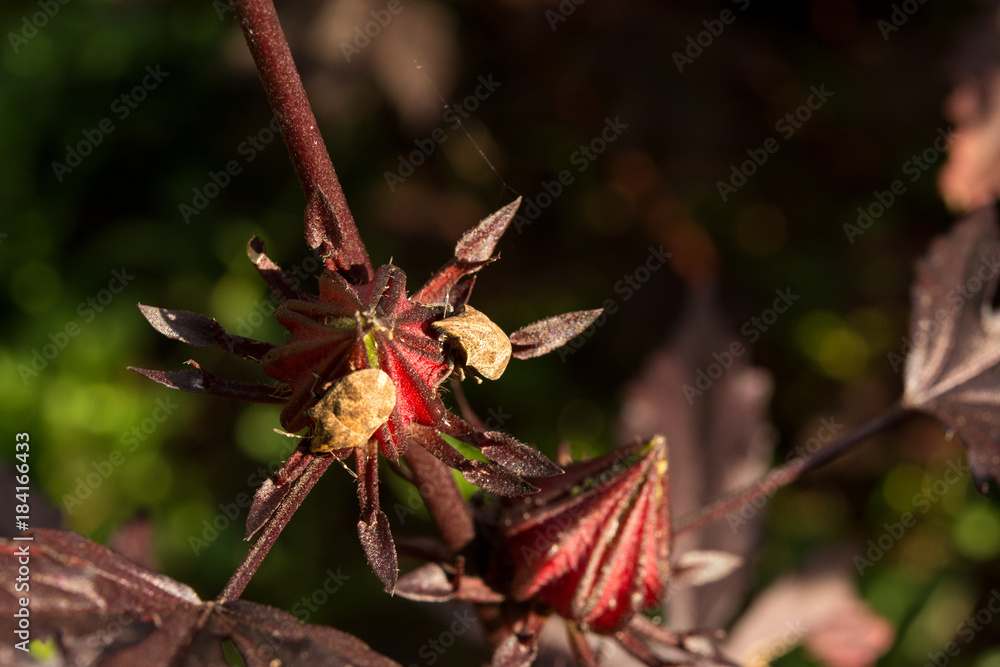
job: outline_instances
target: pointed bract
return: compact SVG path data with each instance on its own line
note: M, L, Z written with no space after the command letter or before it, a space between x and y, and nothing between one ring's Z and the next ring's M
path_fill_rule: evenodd
M527 359L540 356L561 347L590 327L602 313L603 309L571 312L541 320L512 333L509 338L513 348L512 356L519 359Z

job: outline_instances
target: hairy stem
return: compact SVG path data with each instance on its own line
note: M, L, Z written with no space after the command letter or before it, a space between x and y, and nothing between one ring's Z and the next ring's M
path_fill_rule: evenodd
M332 269L363 274L359 276L369 281L373 274L371 263L362 242L308 100L274 7L272 0L231 0L267 95L270 105L279 124L295 170L307 198L306 235L312 247L319 249Z
M679 519L675 524L673 534L675 538L685 533L697 530L739 509L760 497L773 494L776 490L793 482L805 472L816 468L844 455L870 436L884 430L902 419L909 412L897 404L878 417L843 437L828 443L812 454L795 458L786 464L772 470L760 479L745 488L727 495L714 502Z
M335 459L329 456L314 457L307 465L305 470L297 480L293 482L294 486L287 497L282 501L257 538L253 545L216 600L219 604L238 599L275 541L308 494Z
M412 443L405 455L406 461L413 475L413 480L424 501L429 514L437 526L448 548L456 554L462 551L474 538L474 529L471 509L461 494L449 468L422 447Z

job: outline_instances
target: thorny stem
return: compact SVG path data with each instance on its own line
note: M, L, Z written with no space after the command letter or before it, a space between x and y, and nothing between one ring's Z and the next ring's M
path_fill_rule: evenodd
M287 498L283 500L258 537L216 600L220 604L238 599L274 543L292 516L298 509L305 498L336 458L328 456L314 458L306 467L306 469L296 481Z
M811 455L798 457L782 466L772 470L757 481L743 489L727 495L712 503L681 518L676 522L673 534L675 538L685 533L697 530L744 506L762 496L773 494L776 490L794 481L805 472L818 467L848 452L867 438L889 427L902 419L909 411L896 404L881 415L843 437L828 443Z
M308 202L313 202L318 194L327 200L335 218L328 229L336 243L336 247L325 247L321 249L335 264L337 270L348 271L354 268L361 268L369 281L373 274L372 266L361 239L316 121L271 0L230 0L233 6L266 92L271 107L278 121L294 167ZM309 241L315 249L318 242Z
M441 533L447 547L456 554L462 551L474 538L474 528L472 515L468 504L460 493L448 467L422 447L414 445L408 448L405 458L429 513Z

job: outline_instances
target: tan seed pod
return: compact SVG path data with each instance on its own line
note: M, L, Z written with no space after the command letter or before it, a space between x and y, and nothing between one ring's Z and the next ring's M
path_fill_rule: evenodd
M396 403L396 392L391 378L382 370L369 368L355 371L333 382L326 393L308 412L315 423L311 452L323 452L346 447L359 447L365 445L375 432L389 417Z
M464 365L490 380L497 380L503 373L511 356L512 348L508 336L484 314L470 306L465 306L464 311L460 314L445 318L431 325L443 333L455 348L462 352L465 357Z

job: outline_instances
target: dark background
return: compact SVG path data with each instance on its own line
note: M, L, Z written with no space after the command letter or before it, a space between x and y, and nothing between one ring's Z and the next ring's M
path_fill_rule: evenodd
M911 264L954 219L936 187L944 153L912 183L903 165L953 125L943 105L964 66L954 64L974 32L993 22L987 3L928 1L884 40L877 23L893 14L892 3L819 0L813 2L681 3L586 1L552 28L553 2L434 3L402 1L391 22L347 62L343 46L385 4L281 2L279 11L350 204L375 266L391 261L407 270L412 291L446 260L462 231L518 194L532 200L566 168L575 178L532 224L508 231L499 248L503 259L480 273L474 303L508 332L548 315L615 302L619 309L573 354L512 363L503 381L465 387L474 407L509 414L502 428L552 454L561 439L582 457L614 446L622 390L679 323L691 287L713 285L732 332L772 305L776 290L789 288L800 300L750 347L754 363L773 372L777 459L815 431L816 419L831 415L851 426L874 414L898 396L902 381L886 359L906 335ZM256 472L283 459L293 442L274 432L278 410L171 392L124 370L127 365L174 370L190 357L224 378L264 379L251 364L165 340L147 326L136 302L206 313L234 332L280 342L283 330L265 317L269 296L246 257L244 244L256 233L286 269L308 257L300 226L303 199L282 143L275 139L249 162L239 146L269 124L269 109L231 12L224 4L71 0L34 33L21 33L38 3L5 3L0 12L0 212L0 372L0 415L5 433L30 432L34 483L63 514L61 525L103 542L136 514L150 518L159 568L213 598L241 559L243 509L196 557L190 543L242 493L250 494ZM917 665L950 641L958 624L1000 584L1000 513L965 480L950 487L919 525L858 584L865 600L897 627L897 643L880 665ZM912 507L911 498L963 455L928 419L896 428L849 459L780 493L769 507L767 543L754 567L756 589L834 543L863 544ZM274 548L245 597L289 610L339 568L349 579L309 620L350 631L404 664L428 664L418 649L444 629L435 610L384 597L357 544L354 480L332 468ZM448 137L404 184L390 190L384 175L439 127ZM852 245L843 228L897 178L908 188ZM421 517L391 510L409 491L386 470L384 503L398 538L431 530ZM780 148L723 202L716 184L772 136ZM242 170L187 224L178 209L233 159ZM614 287L661 243L673 258L628 299ZM736 18L680 73L673 56L728 7ZM999 620L948 664L996 667ZM629 126L581 174L571 156L616 117ZM441 114L475 92L481 75L502 83L457 130ZM108 117L114 127L61 181L52 167ZM806 102L814 85L833 93L789 139L774 124ZM115 101L142 81L148 66L170 73L121 119ZM77 505L65 501L117 449L124 461ZM126 437L168 399L177 407L137 447ZM124 289L88 316L87 298L99 299L116 269L134 276ZM35 375L22 370L53 339L66 345ZM484 658L475 648L454 648L437 664L464 665ZM815 664L801 649L777 664ZM70 322L79 325L78 336L59 336ZM988 73L991 61L970 61Z

